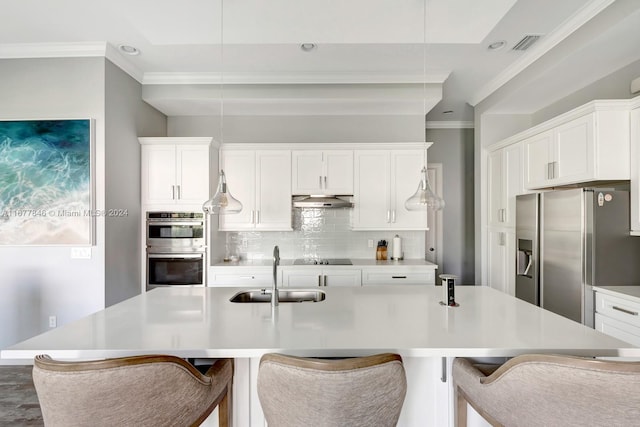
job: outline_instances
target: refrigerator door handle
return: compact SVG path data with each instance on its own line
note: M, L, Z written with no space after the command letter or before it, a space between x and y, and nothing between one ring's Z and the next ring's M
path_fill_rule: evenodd
M529 272L532 266L533 258L532 254L528 251L524 250L518 250L517 255L517 275L521 276L532 277Z

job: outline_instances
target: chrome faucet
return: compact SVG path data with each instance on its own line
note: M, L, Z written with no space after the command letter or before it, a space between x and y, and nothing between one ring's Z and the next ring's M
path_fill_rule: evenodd
M273 251L273 282L271 302L272 307L279 306L279 298L277 282L277 267L279 266L280 260L279 252L279 248L276 244Z

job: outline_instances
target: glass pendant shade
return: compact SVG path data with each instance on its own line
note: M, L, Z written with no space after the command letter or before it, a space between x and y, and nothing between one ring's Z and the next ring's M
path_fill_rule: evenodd
M238 214L242 209L242 203L233 197L228 190L225 175L223 170L221 169L219 177L217 190L213 198L207 201L203 205L203 210L206 214L213 215Z
M445 205L445 203L443 199L433 192L427 178L427 170L424 166L421 171L422 177L419 183L417 190L414 195L409 198L405 203L405 208L410 211L425 211L429 209L437 211L443 209Z

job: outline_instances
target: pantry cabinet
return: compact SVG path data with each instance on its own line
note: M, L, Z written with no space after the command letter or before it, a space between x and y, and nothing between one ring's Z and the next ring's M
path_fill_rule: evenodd
M630 131L631 143L631 190L630 194L631 206L631 234L640 236L640 97L636 102L636 108L632 109L630 115L631 127Z
M291 198L291 150L281 150L226 149L222 147L220 159L220 168L225 172L228 188L232 195L242 203L243 207L239 214L219 216L219 230L224 231L258 230L267 231L292 231L291 218L292 203Z
M414 194L421 179L421 170L426 164L426 149L393 149L389 150L356 150L354 154L354 206L352 216L352 229L357 230L427 230L427 213L423 211L408 211L404 205L405 201Z
M292 195L353 195L353 150L293 150L292 155Z
M488 255L487 263L488 267L487 282L489 286L495 289L506 293L515 297L515 256L516 252L515 231L512 229L491 229L488 233Z
M553 120L558 124L529 137L523 141L525 161L525 187L531 189L542 188L600 180L628 180L630 176L628 159L629 151L629 111L619 107L608 110L602 101L598 104L594 104L595 111L575 118L561 117Z
M141 145L141 197L142 205L150 206L169 205L202 205L210 196L209 163L211 138L162 138L140 137L139 141Z
M489 153L488 161L488 169L489 173L488 177L489 225L496 226L515 227L515 201L517 194L524 194L521 154L521 144L514 144Z

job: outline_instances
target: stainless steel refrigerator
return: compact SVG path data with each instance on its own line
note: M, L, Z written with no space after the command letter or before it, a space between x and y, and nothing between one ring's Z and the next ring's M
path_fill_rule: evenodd
M594 301L593 286L640 285L640 237L630 236L629 191L578 188L517 196L516 201L516 297L591 327L594 326Z

